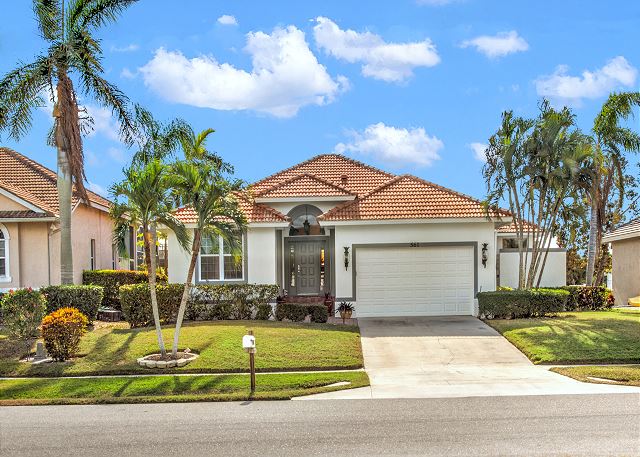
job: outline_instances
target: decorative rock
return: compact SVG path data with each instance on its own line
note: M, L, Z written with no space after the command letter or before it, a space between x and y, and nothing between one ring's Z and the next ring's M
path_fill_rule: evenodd
M163 369L168 368L183 367L200 356L194 353L189 353L185 352L183 356L179 359L167 360L155 360L158 356L158 354L153 354L148 356L142 357L137 359L137 363L142 367L151 368L156 368Z
M167 361L166 361L158 360L160 361L156 361L156 368L167 368Z
M170 360L166 362L166 368L172 368L177 366L177 360Z
M182 367L188 364L190 361L191 360L187 359L181 358L183 359L179 359L175 362L177 363L177 367Z

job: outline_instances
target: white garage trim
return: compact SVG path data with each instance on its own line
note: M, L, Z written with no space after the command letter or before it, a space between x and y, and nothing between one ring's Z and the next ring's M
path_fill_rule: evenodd
M468 310L458 308L455 310L446 310L431 312L427 310L417 310L419 309L399 311L398 315L410 315L414 313L427 315L452 314L473 314L473 299L478 290L478 242L413 242L411 243L390 243L368 244L360 244L352 246L352 285L353 297L348 299L356 301L356 308L359 293L357 291L359 286L357 277L358 265L358 251L365 252L368 250L384 250L388 248L390 253L397 252L392 249L397 248L404 248L406 254L412 250L419 250L432 248L463 247L471 248L471 251L465 249L466 254L464 255L466 259L465 263L469 268L469 263L473 261L473 285L469 274L472 271L467 270L467 294L473 287L472 295ZM398 282L403 282L400 278Z

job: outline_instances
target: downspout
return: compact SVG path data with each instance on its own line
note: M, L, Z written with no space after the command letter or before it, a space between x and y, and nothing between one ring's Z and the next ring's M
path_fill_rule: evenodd
M47 255L48 277L48 285L51 285L51 258L50 241L52 225L50 222L47 226Z

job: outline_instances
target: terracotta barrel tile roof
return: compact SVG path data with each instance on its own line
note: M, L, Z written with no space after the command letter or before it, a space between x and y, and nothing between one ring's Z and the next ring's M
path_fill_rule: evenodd
M355 194L346 188L330 182L311 174L305 173L280 182L271 187L264 190L253 196L257 198L285 198L300 197L355 196Z
M363 195L380 186L394 176L394 175L338 154L327 154L314 157L306 161L270 176L252 185L251 189L254 194L258 194L278 184L303 174L307 174L341 187L345 188L359 195ZM346 176L347 181L346 185L342 185L342 176Z
M392 179L368 194L351 202L344 203L320 216L319 219L327 221L350 220L376 220L409 219L454 218L476 218L487 217L481 202L468 196L453 191L410 175L403 175ZM511 217L507 211L490 211L489 216L494 217Z
M245 216L248 222L287 222L288 218L274 209L267 206L252 202L248 197L240 194L236 194L239 208ZM192 207L188 206L184 206L175 211L174 214L179 220L186 224L196 223L197 219L196 214Z
M44 210L57 213L59 208L56 181L56 173L12 149L0 147L0 177L5 187L11 186L15 189L20 189L21 193L19 197ZM112 203L105 198L91 191L87 191L90 201L102 206L109 207ZM73 203L77 203L78 198L74 194Z

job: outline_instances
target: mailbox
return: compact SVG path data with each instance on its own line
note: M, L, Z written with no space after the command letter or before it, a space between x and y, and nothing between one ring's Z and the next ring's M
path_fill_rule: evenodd
M255 340L255 336L251 335L244 335L242 341L243 349L247 352L255 352L256 347Z

